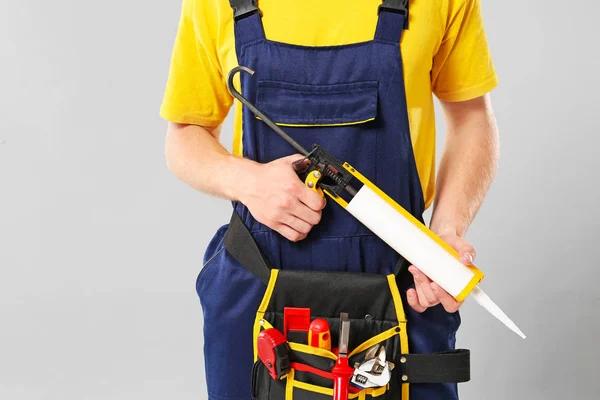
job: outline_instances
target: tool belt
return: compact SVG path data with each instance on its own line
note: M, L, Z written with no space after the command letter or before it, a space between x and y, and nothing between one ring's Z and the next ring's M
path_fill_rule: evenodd
M350 321L350 328L347 357L351 367L365 360L365 354L374 347L384 347L387 361L393 363L390 380L385 386L362 389L350 387L348 399L397 399L408 400L409 383L446 383L465 382L470 379L469 350L459 350L429 354L409 354L405 315L397 282L398 268L395 274L383 275L367 273L283 270L271 267L237 213L234 211L224 241L224 247L239 263L267 285L264 296L257 312L253 330L254 340L254 364L252 380L253 398L260 400L310 400L331 399L333 394L332 370L338 357L334 352L295 342L288 338L289 371L279 379L273 379L265 365L257 357L257 339L261 331L271 328L284 331L284 307L310 308L310 318L321 318L327 321L330 327L331 343L338 343L340 312L347 313Z

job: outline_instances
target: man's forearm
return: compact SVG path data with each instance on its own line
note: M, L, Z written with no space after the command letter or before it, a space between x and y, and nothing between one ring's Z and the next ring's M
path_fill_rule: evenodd
M256 220L272 229L291 241L303 240L312 228L321 220L321 211L325 205L325 199L310 189L299 179L293 166L294 162L303 159L302 155L296 154L271 161L263 164L231 155L218 141L220 128L208 128L192 125L185 125L170 123L166 141L166 157L168 168L181 180L198 190L214 196L242 202Z
M165 149L168 168L181 180L198 190L211 195L231 200L239 200L239 190L245 181L240 174L255 167L255 162L231 155L219 142L220 127L212 128L206 128L194 125L188 125L169 123Z
M441 235L449 235L454 234L463 237L479 209L494 177L497 167L499 155L499 146L498 131L488 95L476 99L459 103L443 103L447 124L447 138L437 177L436 200L431 221L431 229Z

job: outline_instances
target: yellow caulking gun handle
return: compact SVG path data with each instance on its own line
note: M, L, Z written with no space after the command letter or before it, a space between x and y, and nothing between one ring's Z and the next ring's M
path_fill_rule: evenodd
M318 170L314 170L308 174L305 180L305 185L310 189L314 191L322 197L324 197L324 193L322 189L318 186L318 183L322 176L322 175Z

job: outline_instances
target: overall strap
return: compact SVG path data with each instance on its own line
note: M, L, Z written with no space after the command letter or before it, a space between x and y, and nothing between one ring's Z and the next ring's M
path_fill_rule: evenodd
M224 248L229 252L231 256L266 285L269 281L271 273L271 267L268 261L263 255L255 241L236 211L233 211L229 226L224 238Z
M383 0L383 3L379 7L378 11L379 15L375 37L376 40L381 40L399 43L403 30L408 28L409 6L409 0Z
M272 267L268 261L264 256L245 225L236 211L233 211L227 231L224 238L224 247L230 254L233 258L265 284L268 284L270 277ZM407 289L412 283L412 275L407 270L410 263L401 256L398 261L394 272L400 289Z
M246 44L260 39L264 39L265 37L264 29L262 24L260 11L256 4L256 0L229 0L231 6L233 10L234 26L236 49L238 56L241 52L241 48Z

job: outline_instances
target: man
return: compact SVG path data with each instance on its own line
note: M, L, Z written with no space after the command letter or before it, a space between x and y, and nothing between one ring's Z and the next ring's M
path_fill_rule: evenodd
M260 0L260 14L249 0L235 14L228 0L184 0L161 116L170 121L166 142L168 168L180 179L204 193L235 201L235 208L269 260L280 268L355 271L390 273L395 255L335 204L303 186L291 164L302 158L236 102L233 156L219 142L220 126L234 101L226 88L227 73L237 65L245 65L257 71L256 77L243 77L241 88L251 101L260 103L266 112L307 147L314 142L350 163L418 218L436 197L430 228L458 251L463 264L472 264L476 250L463 238L493 180L498 158L497 130L488 94L497 84L483 29L479 0L411 0L407 28L401 2L386 1L387 8L379 9L382 0ZM223 247L224 226L209 245L197 285L205 317L205 351L208 389L210 399L250 399L251 333L253 317L265 286L225 258ZM460 321L457 311L461 304L411 265L415 286L403 292L411 353L451 350ZM435 129L432 93L441 100L447 127L446 145L435 181ZM457 399L456 384L411 385L411 399Z

